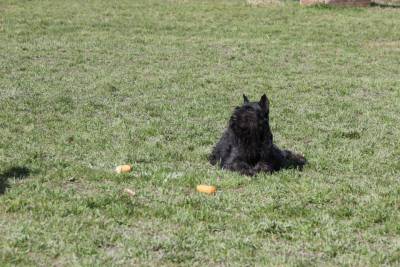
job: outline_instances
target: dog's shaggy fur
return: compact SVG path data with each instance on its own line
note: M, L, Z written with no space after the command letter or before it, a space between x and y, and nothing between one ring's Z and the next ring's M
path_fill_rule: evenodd
M270 129L269 122L269 101L265 94L261 98L259 102L250 102L244 94L244 104L240 107L236 107L230 119L228 127L219 141L214 148L208 159L212 165L219 163L221 168L239 172L239 173L252 176L260 172L266 172L270 173L285 168L297 168L302 169L307 160L302 156L287 150L280 150L273 142L273 136Z

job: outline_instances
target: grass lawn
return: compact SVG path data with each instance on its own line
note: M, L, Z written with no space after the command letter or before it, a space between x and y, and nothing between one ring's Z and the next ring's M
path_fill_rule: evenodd
M245 1L156 0L86 1L28 1L0 0L0 266L79 266L110 265L181 266L234 265L359 266L400 265L400 8L344 8L302 7L293 2L263 7L248 6ZM303 172L291 170L251 178L218 169L207 162L207 155L221 134L234 107L242 103L243 92L255 101L265 92L271 101L271 125L277 145L305 154L309 162ZM201 183L217 185L219 191L213 196L198 194L194 188ZM116 165L133 163L133 173L119 175L112 172ZM134 197L123 194L124 187L137 192Z

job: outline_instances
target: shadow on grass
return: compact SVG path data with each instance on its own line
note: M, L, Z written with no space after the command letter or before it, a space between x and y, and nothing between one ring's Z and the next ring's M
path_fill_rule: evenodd
M384 3L373 2L370 6L372 7L387 8L400 8L400 4Z
M25 178L29 176L31 172L29 168L22 166L16 166L8 169L2 173L0 173L0 195L3 195L8 187L9 187L8 179L10 178L14 178L20 180Z

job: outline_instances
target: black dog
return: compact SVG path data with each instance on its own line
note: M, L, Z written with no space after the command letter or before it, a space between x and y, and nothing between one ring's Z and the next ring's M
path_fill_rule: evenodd
M302 156L287 150L282 150L273 144L273 136L270 129L269 122L269 102L265 94L261 98L259 102L249 102L248 98L244 95L244 104L240 107L236 107L230 119L228 127L219 141L214 148L209 158L210 163L214 165L219 162L221 168L233 171L237 171L242 174L252 176L259 172L266 172L270 173L285 168L297 168L301 169L306 163L306 159Z

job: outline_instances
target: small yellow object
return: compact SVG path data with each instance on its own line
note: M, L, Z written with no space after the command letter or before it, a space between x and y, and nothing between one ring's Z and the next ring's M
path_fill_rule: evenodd
M127 173L131 171L132 170L132 166L130 165L119 165L121 166L117 166L115 170L118 173Z
M198 192L206 193L208 194L212 194L216 192L216 188L215 186L205 185L198 185L196 188Z
M125 193L131 196L135 196L136 193L130 189L126 188L122 191Z

